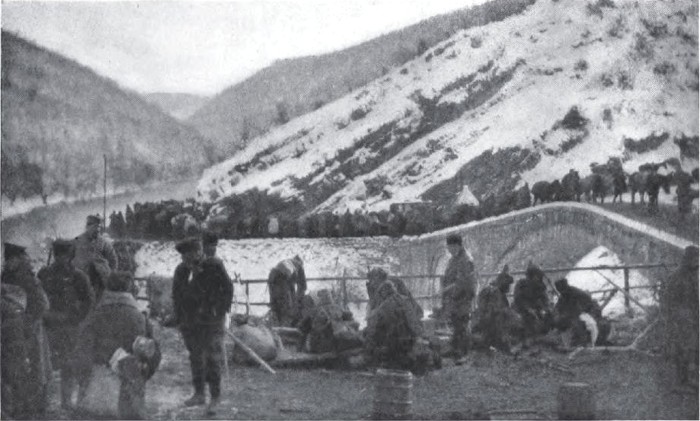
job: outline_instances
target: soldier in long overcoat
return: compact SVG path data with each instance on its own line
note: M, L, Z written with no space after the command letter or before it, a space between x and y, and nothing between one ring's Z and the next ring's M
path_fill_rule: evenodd
M70 355L74 347L78 332L79 323L85 318L95 301L94 293L87 275L73 266L72 261L74 250L72 242L60 239L53 243L54 262L49 266L43 268L38 272L38 276L47 295L51 307L44 315L44 320L53 357L52 361L54 366L59 366L61 373L61 402L63 407L70 407L72 403L72 395L74 388L74 376L68 363Z
M272 313L275 323L279 326L296 326L301 320L301 312L303 305L303 300L307 285L303 262L298 255L293 258L284 260L278 263L270 272L268 279L268 289L270 297L270 304Z
M51 379L52 373L49 344L42 319L49 306L49 301L39 281L32 270L30 262L24 247L9 243L4 243L4 266L1 280L2 284L20 286L24 291L27 299L24 320L24 332L29 371L26 380L28 395L23 397L28 404L24 407L32 412L40 414L44 412L48 403L48 385Z
M96 298L98 300L104 288L109 272L118 270L118 257L111 243L100 234L102 219L97 215L91 215L87 217L85 232L74 239L75 253L73 260L74 266L89 276Z
M469 341L468 326L472 303L476 294L476 280L475 265L471 256L462 245L462 238L458 235L451 235L446 238L447 247L451 257L448 262L442 282L443 300L443 311L448 317L453 329L452 344L455 359L460 360L469 349Z
M546 333L550 327L551 323L551 317L550 304L544 279L545 274L540 268L530 263L526 271L526 277L517 282L514 289L514 296L513 307L518 312L522 319L523 323L523 333L527 342L533 337L537 335Z
M491 347L510 353L519 325L519 317L510 307L507 294L514 280L508 273L507 265L500 274L479 292L477 299L477 308L474 315L473 332L474 336L479 338L480 346Z

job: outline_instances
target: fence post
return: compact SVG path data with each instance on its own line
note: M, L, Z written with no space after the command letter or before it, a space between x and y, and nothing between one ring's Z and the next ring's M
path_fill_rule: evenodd
M342 294L343 300L344 308L348 308L348 297L347 292L346 273L346 269L344 269L341 281Z
M625 307L627 315L630 316L631 314L631 308L629 296L630 292L629 273L629 267L628 269L627 267L623 269L624 277L625 302Z
M249 316L250 310L249 288L249 282L246 282L245 284L246 302L246 316Z

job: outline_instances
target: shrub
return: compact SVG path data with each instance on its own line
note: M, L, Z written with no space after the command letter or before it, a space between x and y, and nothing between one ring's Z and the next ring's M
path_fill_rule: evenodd
M582 59L579 59L574 66L574 70L579 71L586 71L588 68L588 64L586 60Z
M656 64L653 69L654 73L660 75L669 75L675 72L676 69L674 64L665 61L664 62Z
M483 42L481 38L482 37L474 36L476 37L472 37L470 41L472 49L473 48L479 48L481 47Z
M637 140L630 138L624 138L623 142L625 149L631 152L642 153L649 151L655 150L665 142L669 137L668 133L665 132L659 135L652 134L645 138Z
M388 183L388 180L386 176L378 176L368 180L363 180L366 187L367 197L376 196L382 193L385 187Z
M408 74L408 70L407 68L403 68L400 70L400 74L404 75Z
M653 48L646 37L640 33L636 33L635 36L634 51L638 57L649 60L653 57L654 53Z
M603 110L603 115L602 117L603 121L607 123L608 128L612 127L613 120L612 111L608 108L607 108Z
M613 76L608 73L605 73L601 75L601 83L602 83L604 87L610 87L614 85L614 81L612 77Z
M631 77L628 72L624 71L620 71L617 76L618 80L618 87L624 90L629 90L633 89L633 83Z
M623 15L619 15L610 27L607 32L611 37L622 38L622 34L625 32L626 26L626 22Z
M666 23L656 22L652 22L645 19L641 19L643 24L650 36L654 38L658 38L667 34L668 34L668 27Z
M364 118L369 112L369 110L362 108L357 108L352 111L350 115L350 119L354 121Z
M577 107L573 106L567 113L561 121L560 124L562 128L573 130L584 128L588 122L588 119L587 119L581 115Z
M432 51L431 53L426 54L425 61L426 63L431 61L433 57Z

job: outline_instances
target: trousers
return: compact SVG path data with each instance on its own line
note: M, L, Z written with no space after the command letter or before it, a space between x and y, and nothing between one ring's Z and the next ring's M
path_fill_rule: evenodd
M214 398L218 398L220 394L221 374L223 362L223 347L224 325L222 320L221 323L209 324L200 324L184 326L181 329L185 345L189 353L189 357L191 368L193 385L196 393L203 394L205 383L209 384L210 395Z

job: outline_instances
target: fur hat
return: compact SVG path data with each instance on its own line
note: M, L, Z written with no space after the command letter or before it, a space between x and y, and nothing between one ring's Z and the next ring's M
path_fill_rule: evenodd
M21 256L22 255L26 255L26 247L11 243L5 242L4 245L4 259L7 260L13 257Z
M180 254L191 252L197 250L201 250L201 243L199 239L195 238L191 238L180 241L175 247Z
M205 245L217 245L219 239L217 234L211 231L207 230L202 233L202 244Z
M452 234L446 237L446 244L449 245L457 245L461 246L463 244L461 236L460 236L456 234Z

